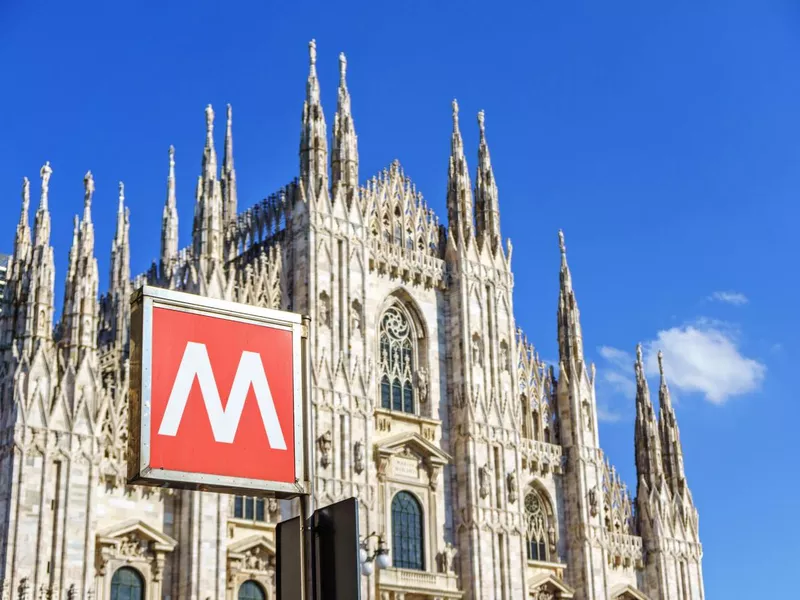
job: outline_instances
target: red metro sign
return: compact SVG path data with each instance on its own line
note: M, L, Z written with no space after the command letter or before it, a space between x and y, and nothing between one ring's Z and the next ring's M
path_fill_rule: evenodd
M303 426L304 392L303 363L305 356L302 318L297 314L264 309L145 286L134 298L131 322L131 384L129 396L129 435L128 482L184 488L229 491L273 492L285 498L305 493Z

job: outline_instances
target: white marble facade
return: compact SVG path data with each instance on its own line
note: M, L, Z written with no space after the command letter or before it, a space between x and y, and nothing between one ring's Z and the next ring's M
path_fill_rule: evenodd
M324 504L355 496L361 501L362 532L381 534L394 564L362 579L365 600L471 599L700 600L704 597L697 515L686 481L677 424L663 375L657 416L639 362L635 442L638 483L634 500L599 447L593 368L584 362L580 321L562 236L557 328L560 365L548 370L514 322L511 244L502 242L498 198L481 112L477 170L471 182L460 131L458 107L455 101L445 227L397 163L359 184L357 145L343 54L330 152L312 42L301 133L299 176L275 194L243 211L238 211L230 107L221 168L213 145L214 110L206 108L207 135L192 224L192 246L178 248L174 152L171 148L160 258L147 273L130 280L129 215L121 183L109 291L99 297L92 217L93 176L86 174L83 216L76 219L60 321L55 325L53 249L50 245L49 164L41 169L41 197L30 228L28 179L10 267L0 338L0 599L116 599L135 588L146 598L193 599L274 598L275 524L294 510L291 504L196 492L135 488L125 485L127 358L130 294L142 282L205 295L310 314L317 502Z

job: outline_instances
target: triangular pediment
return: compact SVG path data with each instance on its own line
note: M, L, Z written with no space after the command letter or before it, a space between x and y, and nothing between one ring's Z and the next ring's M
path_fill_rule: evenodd
M612 589L610 596L611 600L649 600L649 598L640 591L629 585L621 585Z
M570 599L574 597L574 591L561 580L551 573L541 573L528 580L528 589L532 592L540 589L544 587L549 590L557 592L559 598Z
M117 524L98 533L97 538L100 543L115 543L119 540L132 534L141 539L154 543L157 548L166 551L172 551L177 544L177 541L148 524L140 520L133 519Z
M413 432L401 433L383 440L378 446L378 453L390 456L401 452L406 448L415 451L423 457L436 464L446 464L452 462L452 457L448 454L420 435Z
M276 552L274 541L264 534L255 534L233 543L227 547L228 554L243 554L259 548L263 549L270 555L274 556Z

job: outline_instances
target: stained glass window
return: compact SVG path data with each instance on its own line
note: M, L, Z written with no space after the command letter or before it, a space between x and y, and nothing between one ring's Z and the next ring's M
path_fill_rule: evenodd
M132 568L128 567L122 567L115 572L112 578L111 587L111 600L144 600L145 597L143 580L139 572Z
M527 534L528 560L545 561L548 559L547 550L547 517L542 500L536 492L532 491L525 496L525 507L527 526Z
M410 413L415 413L413 380L414 362L414 344L411 327L408 319L398 307L390 307L383 316L380 327L380 365L382 374L381 383L381 406L388 409Z
M245 582L239 587L238 600L266 600L266 596L260 585L254 581L250 580Z
M407 492L398 492L392 500L392 565L398 568L423 570L423 563L422 511L420 504L413 495Z

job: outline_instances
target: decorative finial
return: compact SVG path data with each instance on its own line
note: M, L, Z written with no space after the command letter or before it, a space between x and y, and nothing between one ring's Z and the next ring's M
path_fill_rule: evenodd
M119 183L119 211L122 212L125 198L124 195L124 184L121 180Z
M50 178L52 174L52 169L48 160L41 169L40 174L42 181L42 186L45 191L48 187Z
M30 202L30 183L27 177L23 177L22 198L22 209L24 213L27 213Z
M641 343L638 343L636 349L637 359L637 363L642 365L643 359L642 351L642 347Z
M231 104L227 104L227 127L230 131L230 129L232 125L232 108Z
M485 134L485 115L483 110L480 110L477 115L480 133L481 138L483 138Z
M310 66L315 66L316 62L317 53L316 52L316 43L314 38L309 43L309 52Z
M457 126L458 122L458 118L459 108L458 103L456 99L453 99L452 104L452 112L453 116L454 126Z
M207 127L207 133L210 138L213 131L214 113L213 109L211 104L208 104L205 110Z
M564 235L562 230L559 230L558 234L559 242L559 246L562 256L565 256L566 252L565 244Z
M170 175L172 176L174 175L175 159L175 149L173 145L170 145L169 150L169 159Z
M95 190L95 186L93 178L92 172L88 170L84 178L85 194L85 204L88 205L91 203L92 196Z
M662 378L663 378L664 374L663 361L663 354L661 350L659 350L657 354L658 363L659 367L659 371Z
M340 81L343 85L345 83L347 64L347 60L345 55L342 51L339 56Z

